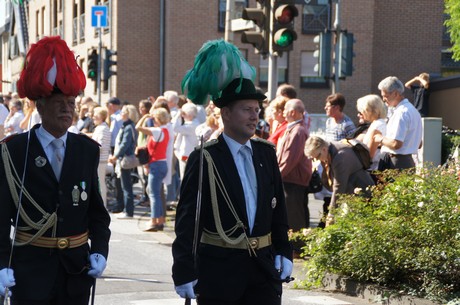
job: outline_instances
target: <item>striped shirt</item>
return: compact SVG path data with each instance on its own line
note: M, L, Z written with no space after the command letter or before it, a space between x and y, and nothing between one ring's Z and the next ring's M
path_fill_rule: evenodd
M339 141L345 138L350 137L351 137L356 128L352 120L346 115L344 115L343 120L335 125L333 117L328 118L326 122L326 140L329 141Z
M100 150L100 163L106 163L108 160L110 152L111 136L111 131L106 122L103 122L103 123L97 126L96 127L92 135L92 139L96 141L101 145Z

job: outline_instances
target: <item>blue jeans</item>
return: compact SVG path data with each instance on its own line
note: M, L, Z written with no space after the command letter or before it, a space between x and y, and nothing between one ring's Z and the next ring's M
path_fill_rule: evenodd
M151 218L156 218L164 216L163 202L161 197L162 187L162 181L167 173L167 165L166 161L156 161L149 164L149 173L148 178L149 192L149 196L151 207Z
M132 181L131 176L132 169L121 169L121 185L123 193L123 200L126 214L130 216L133 216L134 212L134 198Z
M180 184L181 182L179 172L179 160L178 162L177 158L175 162L173 162L173 167L175 163L175 171L171 178L171 182L167 187L167 194L166 201L177 201Z

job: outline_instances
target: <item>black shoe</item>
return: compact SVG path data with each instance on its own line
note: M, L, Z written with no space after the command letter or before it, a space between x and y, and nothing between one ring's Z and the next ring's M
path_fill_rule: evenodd
M162 224L158 224L160 225L156 225L150 226L143 230L145 232L154 232L163 231L164 227L164 225Z
M123 209L113 208L114 209L109 209L109 212L115 214L117 214L123 212Z
M320 221L317 227L319 228L323 228L324 229L326 225L325 222L321 221Z

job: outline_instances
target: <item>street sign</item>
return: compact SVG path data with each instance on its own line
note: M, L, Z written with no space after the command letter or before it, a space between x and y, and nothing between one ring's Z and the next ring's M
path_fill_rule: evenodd
M295 4L313 5L327 5L329 1L330 0L295 0Z
M238 31L242 31L254 28L255 25L253 21L247 20L245 20L241 18L237 19L235 19L231 20L231 30L234 32Z
M92 27L107 27L108 25L108 13L107 6L92 6L91 11L91 23Z

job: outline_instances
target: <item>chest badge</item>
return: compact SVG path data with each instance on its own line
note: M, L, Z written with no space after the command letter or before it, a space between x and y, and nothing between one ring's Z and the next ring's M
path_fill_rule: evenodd
M76 184L73 188L72 193L71 191L73 206L78 206L79 204L78 205L80 194L80 192L77 185Z
M273 197L272 201L271 202L271 206L273 210L275 208L277 204L277 200L276 197Z
M37 156L39 157L35 158L35 165L40 168L46 165L47 161L46 158L45 158L41 156Z
M80 195L82 200L82 201L86 201L88 199L88 195L86 191L85 192L86 187L86 183L87 182L83 181L79 184L81 185L82 191Z

